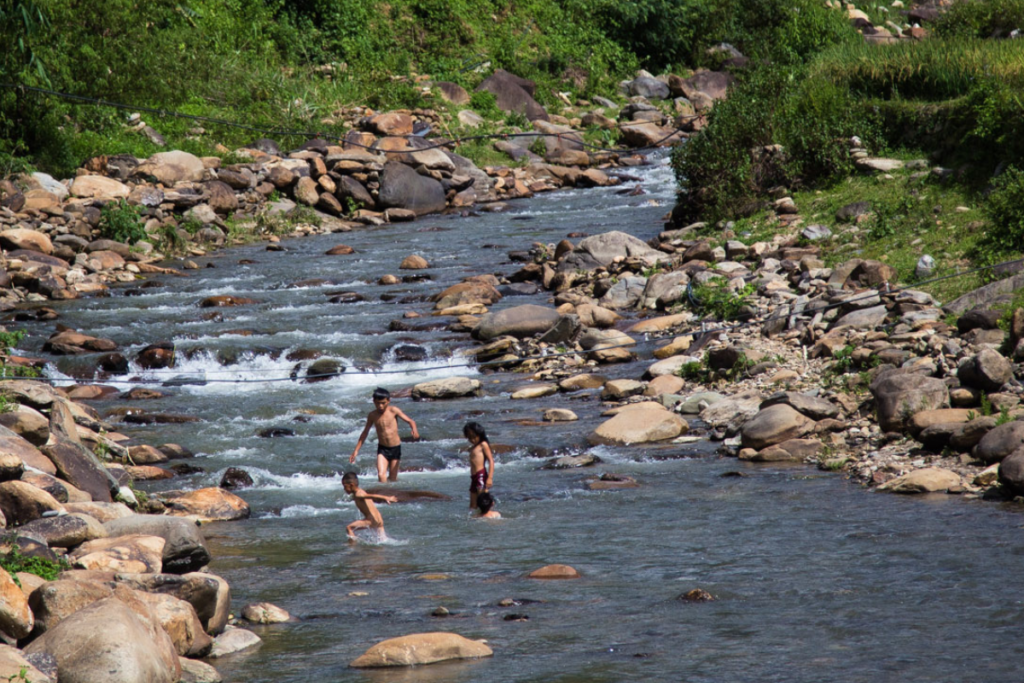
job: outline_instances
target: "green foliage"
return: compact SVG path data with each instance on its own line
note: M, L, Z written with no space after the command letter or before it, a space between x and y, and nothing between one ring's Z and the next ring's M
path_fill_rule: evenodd
M186 231L188 234L193 236L203 228L203 222L193 216L190 216L180 223L178 227Z
M1004 37L1012 30L1024 27L1024 0L961 0L950 5L947 11L942 14L933 29L935 35L943 37L979 38Z
M26 335L25 330L5 331L0 331L0 351L4 354L10 354L17 345Z
M141 213L139 209L129 204L123 199L116 202L111 202L102 207L99 228L102 237L124 243L131 244L147 237L141 219Z
M993 181L993 190L989 196L985 211L992 225L989 234L990 239L1001 247L1012 250L1024 249L1024 171L1012 165Z
M980 396L980 408L982 416L991 416L994 412L994 408L991 402L986 393L982 392Z
M71 569L71 565L67 561L60 559L53 561L43 558L28 556L22 553L16 538L9 540L11 550L7 553L0 556L0 566L8 572L20 587L20 583L16 577L16 573L24 572L36 575L48 581L55 581L61 572Z
M677 372L678 376L684 379L701 383L708 383L710 380L710 370L705 363L698 361L691 361L680 366Z
M897 200L888 202L879 202L872 206L875 216L874 223L869 230L868 235L872 240L876 240L894 236L897 232L900 223L912 215L917 207L917 203L910 195L904 195Z
M495 120L503 118L504 114L497 106L495 96L490 92L481 90L472 93L469 105L471 109L485 118Z
M996 419L996 426L999 426L1013 420L1013 417L1010 415L1008 406L1004 405L1000 409L999 415Z
M747 304L747 300L756 290L754 283L749 283L737 291L733 291L729 285L729 281L722 277L713 277L706 282L695 285L692 289L694 301L690 303L702 314L711 316L723 321L732 319L739 315L743 307Z

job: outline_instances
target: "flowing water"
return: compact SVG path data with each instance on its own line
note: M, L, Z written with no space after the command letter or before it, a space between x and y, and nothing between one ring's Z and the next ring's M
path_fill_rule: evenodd
M246 603L270 600L300 618L295 623L257 628L263 647L214 662L228 681L306 682L537 681L1016 681L1023 652L1021 577L1024 566L1019 514L992 504L949 497L914 499L871 493L839 477L802 467L757 466L715 456L712 444L593 450L603 461L595 469L560 471L539 469L551 454L584 451L586 434L599 423L600 401L592 392L513 402L508 393L523 377L456 369L466 337L445 332L388 332L389 322L415 310L432 322L426 297L470 274L515 271L506 254L536 241L555 242L571 233L624 229L646 240L658 232L674 197L671 175L663 160L637 172L648 194L630 197L612 188L550 194L514 204L509 212L465 218L439 217L345 234L287 241L285 253L245 246L198 262L214 264L182 278L158 278L167 286L60 305L62 323L118 341L131 357L144 344L173 338L181 361L174 371L133 371L156 386L177 374L207 383L170 387L166 398L131 403L146 410L194 415L201 423L121 428L149 443L175 442L193 450L205 472L175 479L173 487L215 486L229 465L247 468L257 485L241 493L254 509L251 520L204 526L215 559L210 568L232 585L236 613ZM423 441L405 444L399 487L440 491L452 501L380 506L390 541L349 545L343 527L359 515L339 482L378 385L395 390L452 374L477 376L487 389L483 398L430 403L395 400L418 423ZM356 671L346 665L372 644L386 638L437 629L488 640L496 654L491 659L394 671ZM484 522L467 516L468 472L461 427L468 418L484 422L498 451L494 490L504 519ZM317 384L251 381L287 378L297 363L288 355L309 349L379 374L348 374ZM412 252L430 260L432 281L381 287L374 282ZM571 564L584 575L578 580L545 582L523 578L528 571L549 563ZM213 293L252 297L260 304L218 310L211 321L197 302ZM587 491L586 480L604 471L636 477L639 489ZM582 417L573 424L530 425L546 407L569 407ZM400 343L421 344L430 354L423 362L396 361L391 348ZM373 436L358 461L364 487L375 486ZM36 352L53 325L32 324L22 350ZM719 597L712 603L687 604L676 597L698 586ZM79 373L95 360L57 359L54 375ZM363 293L366 302L330 305L325 294L342 290ZM358 250L352 257L322 255L340 241ZM547 300L539 295L507 297L497 307ZM294 437L260 438L260 429L294 429ZM639 376L636 366L612 368L606 375ZM95 403L102 413L128 404L117 399ZM430 616L439 605L452 611L447 619ZM330 284L293 284L322 277ZM520 603L499 608L504 597Z

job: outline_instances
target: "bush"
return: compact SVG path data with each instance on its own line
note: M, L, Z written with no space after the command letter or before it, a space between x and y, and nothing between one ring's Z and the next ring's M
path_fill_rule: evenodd
M934 33L939 36L948 37L975 37L980 38L1005 37L1014 29L1024 28L1024 0L960 0L955 2L941 16L934 26Z
M985 211L992 224L988 237L999 247L1016 251L1024 249L1024 171L1011 165L993 181L994 188L985 207Z
M130 205L123 199L116 202L110 202L103 207L99 226L101 237L128 244L132 244L147 237L141 218L141 214L137 208Z

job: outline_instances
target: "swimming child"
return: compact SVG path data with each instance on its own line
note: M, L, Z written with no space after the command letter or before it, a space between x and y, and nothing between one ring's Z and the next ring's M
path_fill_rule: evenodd
M466 424L463 429L464 436L469 440L471 447L469 454L469 461L471 473L470 498L470 510L476 508L479 493L488 491L493 485L494 460L486 432L483 426L475 421L471 421Z
M388 390L378 387L373 393L372 398L375 409L368 414L366 423L350 458L350 463L354 463L371 427L375 427L377 434L377 462L378 478L381 483L388 481L396 482L401 456L401 441L398 430L397 420L400 419L410 424L413 440L419 439L416 423L399 409L390 404L391 396Z
M497 510L493 510L494 500L491 494L487 492L482 492L477 495L477 505L480 511L479 518L486 519L501 519L501 514Z
M390 504L397 501L396 497L377 494L370 494L359 487L358 475L353 472L346 472L342 478L343 488L346 493L353 496L354 503L365 518L353 522L346 527L347 534L350 540L356 541L355 530L367 528L375 530L378 540L383 540L385 536L382 518L373 501L377 500Z

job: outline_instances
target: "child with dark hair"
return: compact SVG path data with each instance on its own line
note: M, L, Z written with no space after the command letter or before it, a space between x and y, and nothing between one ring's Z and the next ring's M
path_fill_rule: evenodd
M480 513L478 518L491 519L497 519L501 518L501 514L497 510L493 510L494 500L491 494L487 492L482 492L477 495L477 506Z
M419 439L416 423L399 409L390 404L391 396L389 391L378 387L373 393L372 398L375 409L368 414L366 423L350 458L350 463L354 463L371 427L375 427L378 439L377 452L377 462L378 478L380 482L397 480L401 450L401 439L399 435L397 420L400 419L410 424L413 440Z
M493 485L494 460L486 432L483 426L476 421L466 423L463 429L464 435L470 443L469 461L471 473L470 498L470 510L476 508L478 503L478 494L489 490Z
M358 475L353 472L346 472L342 478L343 489L347 494L352 495L357 508L362 513L364 518L351 523L346 528L347 534L351 541L356 541L355 530L367 528L374 530L377 535L378 540L383 540L385 536L382 518L373 501L377 500L390 504L397 501L396 497L368 493L359 487Z

